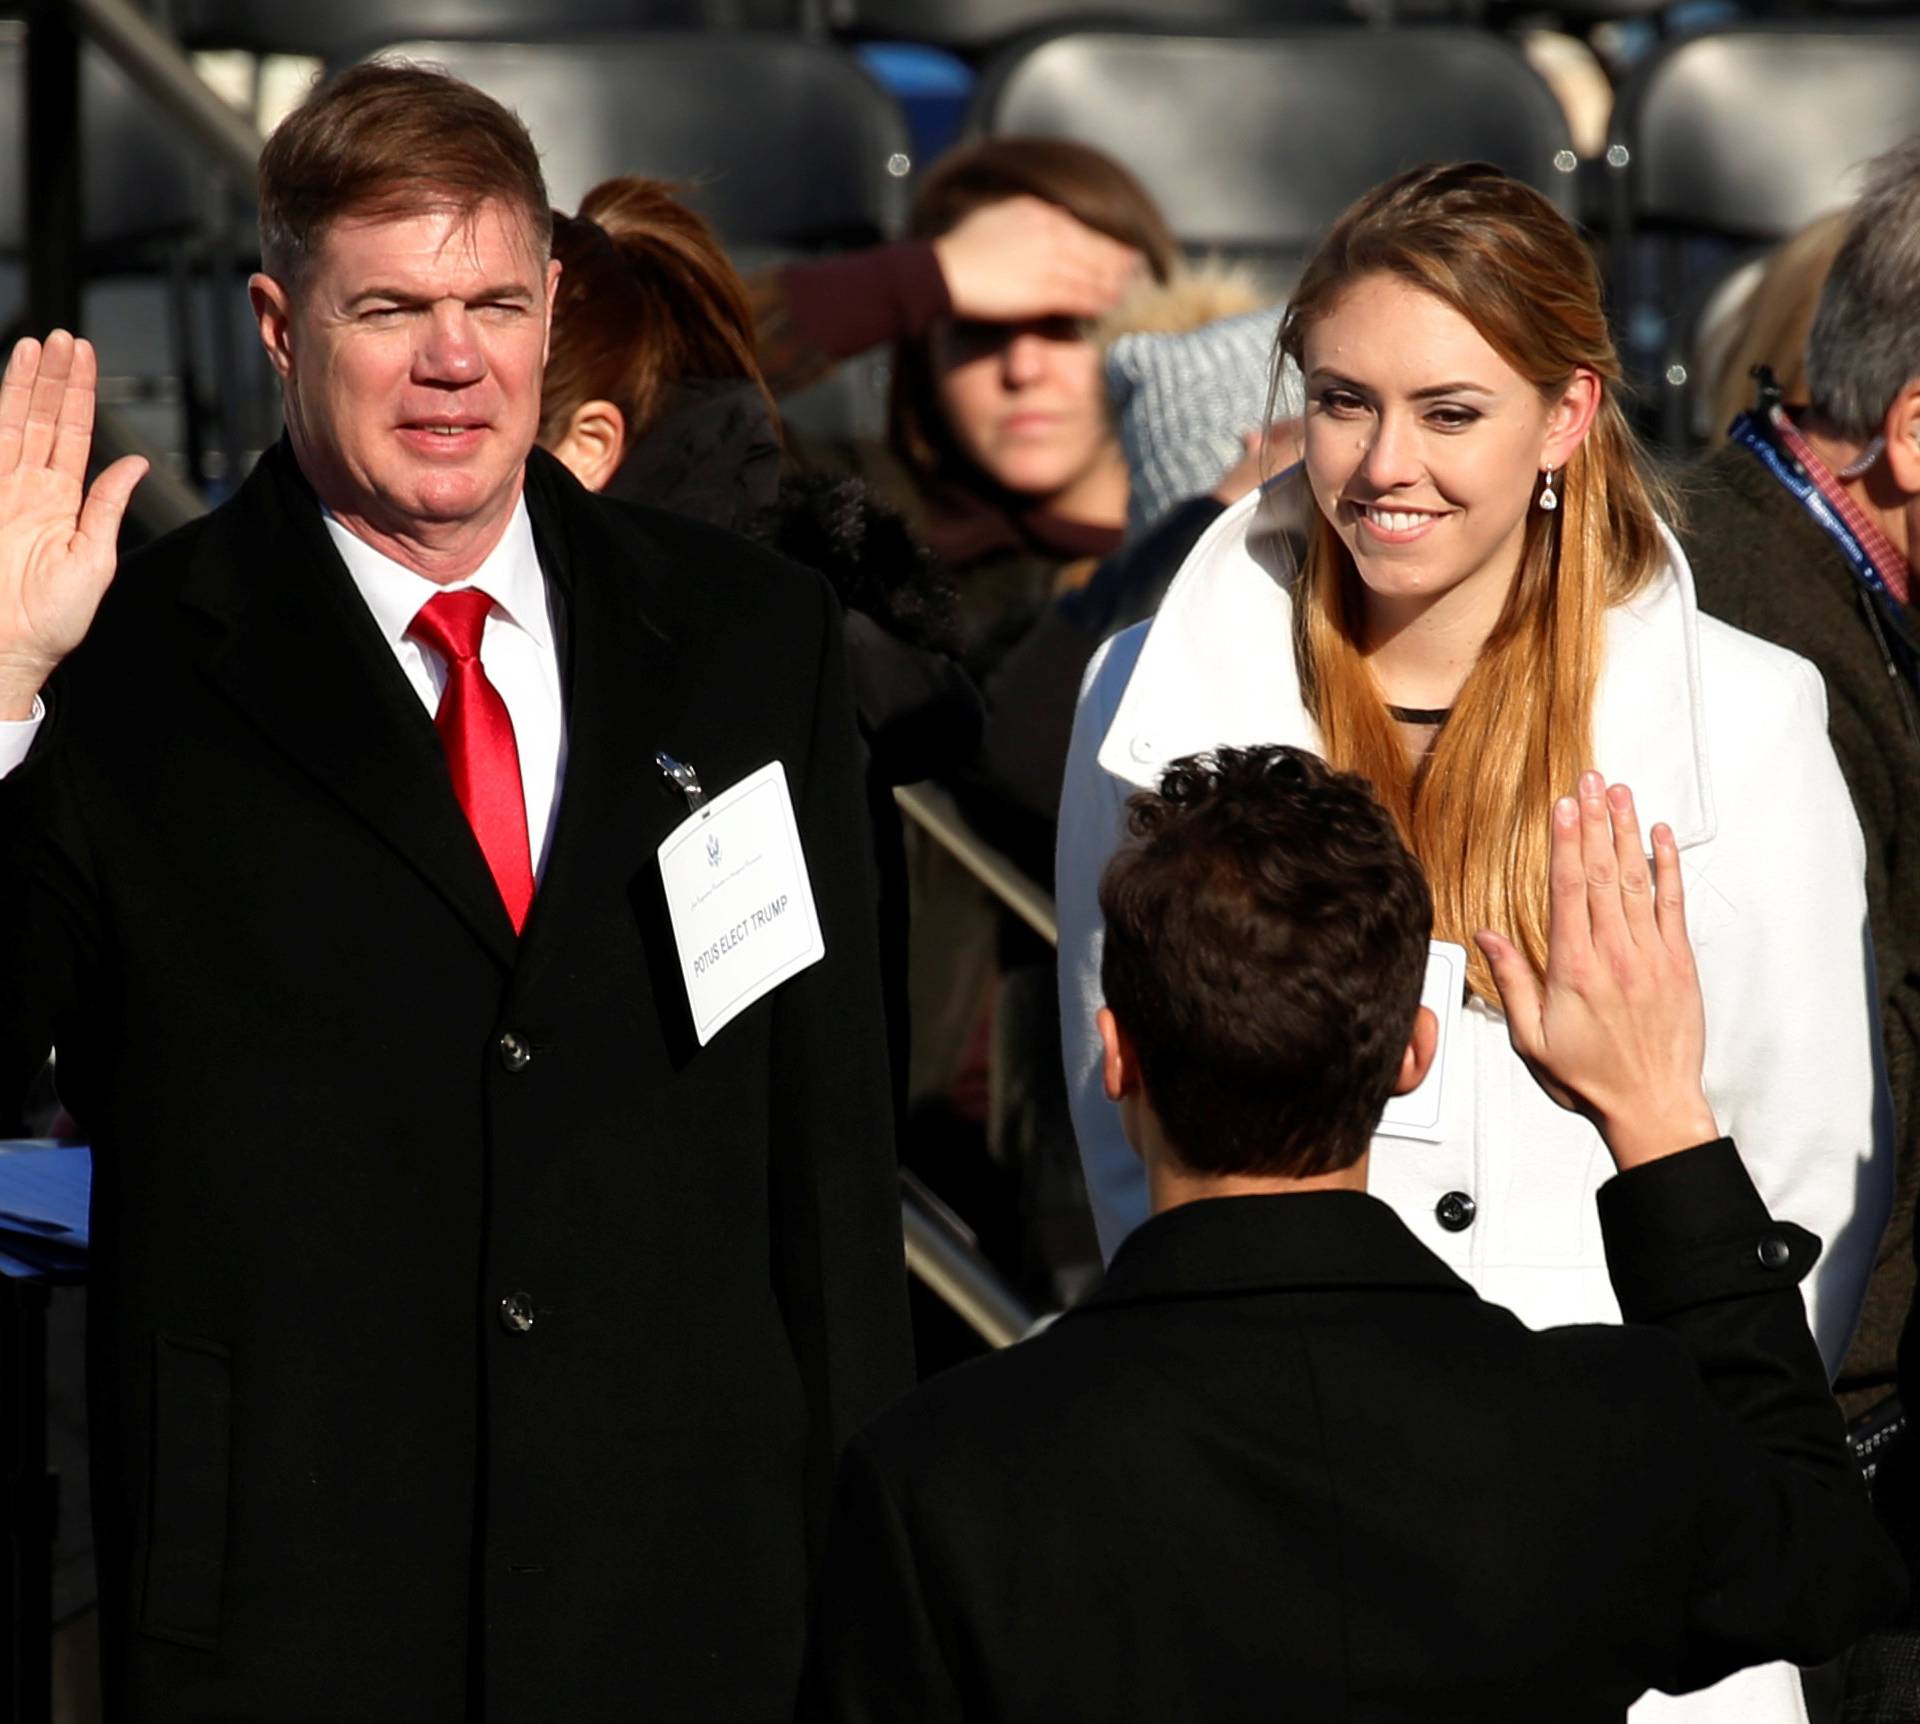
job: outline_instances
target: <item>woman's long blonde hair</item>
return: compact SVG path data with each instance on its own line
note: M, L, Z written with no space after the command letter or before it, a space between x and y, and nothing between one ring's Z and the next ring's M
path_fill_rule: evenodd
M1331 523L1313 509L1295 598L1296 652L1303 689L1331 765L1367 776L1428 874L1435 906L1434 934L1467 947L1473 991L1497 1003L1490 973L1471 936L1482 927L1505 932L1543 971L1548 921L1548 834L1551 803L1591 764L1592 707L1604 653L1606 610L1647 586L1666 562L1657 516L1671 507L1663 486L1647 471L1616 396L1622 377L1605 318L1599 275L1580 235L1541 194L1483 163L1412 170L1364 195L1338 219L1302 275L1279 337L1279 354L1300 364L1306 333L1353 282L1386 273L1430 293L1466 318L1507 363L1552 400L1586 367L1602 379L1602 401L1587 438L1557 479L1558 511L1529 510L1520 570L1502 613L1420 771L1414 770L1365 657L1361 580Z

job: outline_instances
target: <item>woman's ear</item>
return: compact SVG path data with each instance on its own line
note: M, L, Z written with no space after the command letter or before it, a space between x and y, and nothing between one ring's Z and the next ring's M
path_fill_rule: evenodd
M1563 469L1586 438L1603 399L1604 385L1597 372L1579 366L1549 411L1546 436L1539 462L1541 468Z
M620 465L625 452L626 434L624 416L618 406L606 400L594 399L581 403L572 413L563 432L549 450L568 467L583 486L592 491L602 491Z

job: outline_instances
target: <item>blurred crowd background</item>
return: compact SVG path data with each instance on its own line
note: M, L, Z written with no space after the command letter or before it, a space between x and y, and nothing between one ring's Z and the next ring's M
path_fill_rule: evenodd
M598 181L629 172L671 181L714 225L742 270L898 238L918 184L963 137L1069 137L1102 149L1138 177L1185 255L1246 260L1277 293L1332 216L1364 188L1421 159L1486 158L1537 185L1584 222L1606 255L1619 336L1642 385L1647 424L1674 447L1711 438L1768 251L1844 201L1851 171L1909 131L1920 37L1910 8L1847 2L1586 0L1556 7L1443 0L1138 0L1102 6L1047 0L412 0L284 6L265 0L152 0L144 14L188 53L201 78L264 132L324 68L391 51L440 62L515 106L540 143L556 205L571 211ZM215 497L277 428L277 404L237 286L253 244L249 194L233 172L93 45L83 52L80 297L108 379L106 398L188 483ZM829 435L880 431L885 421L885 367L876 361L781 404L789 422ZM0 210L0 244L13 260L0 291L23 311L31 197L18 181ZM26 160L27 27L0 26L18 159ZM1770 315L1792 319L1791 290L1778 289Z

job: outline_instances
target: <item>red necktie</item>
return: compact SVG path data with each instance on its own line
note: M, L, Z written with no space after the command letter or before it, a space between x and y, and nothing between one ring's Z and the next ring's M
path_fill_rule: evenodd
M409 627L409 635L438 652L447 662L448 675L434 722L449 763L454 791L486 858L516 933L523 927L533 894L527 818L517 749L510 714L478 659L482 634L494 600L478 589L439 593L420 608Z

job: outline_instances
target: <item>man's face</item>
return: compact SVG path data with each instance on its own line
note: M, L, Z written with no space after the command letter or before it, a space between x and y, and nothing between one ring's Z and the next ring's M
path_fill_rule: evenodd
M446 569L492 547L519 497L525 458L535 439L551 306L560 266L545 259L526 217L507 204L488 201L467 218L444 207L408 217L338 220L295 285L256 275L251 292L263 339L285 385L287 419L295 453L322 501L356 534L425 573L451 580L470 570Z

